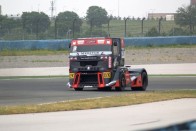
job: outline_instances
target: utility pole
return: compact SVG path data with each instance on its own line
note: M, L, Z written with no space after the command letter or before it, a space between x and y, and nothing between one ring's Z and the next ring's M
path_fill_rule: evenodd
M54 16L54 12L55 8L54 5L54 1L51 1L51 8L50 6L51 14L51 18L52 20Z

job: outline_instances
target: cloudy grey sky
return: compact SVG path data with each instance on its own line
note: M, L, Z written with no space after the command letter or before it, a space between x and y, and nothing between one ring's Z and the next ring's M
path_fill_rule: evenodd
M111 14L115 16L128 17L146 17L148 13L171 13L176 12L177 8L182 6L186 6L190 4L190 0L54 0L55 2L55 10L54 14L56 15L60 12L67 11L73 11L75 12L81 17L85 16L88 8L89 7L94 5L99 6L106 9L109 15L110 14ZM11 15L22 14L22 12L37 11L44 12L50 16L51 14L50 8L52 0L0 0L0 4L2 7L2 14L4 15L6 14Z

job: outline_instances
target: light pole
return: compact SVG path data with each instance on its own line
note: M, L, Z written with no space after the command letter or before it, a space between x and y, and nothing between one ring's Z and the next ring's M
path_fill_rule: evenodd
M75 31L75 23L77 19L75 18L73 21L73 39L74 37L75 33L74 35Z
M128 17L124 19L125 23L125 32L124 37L126 37L127 29L126 31L127 26L126 28L127 24L127 20L130 18Z
M143 18L142 21L142 27L141 25L142 31L142 36L143 34L143 26L145 18Z
M72 30L70 29L68 29L67 33L68 38L69 40L70 36Z
M57 39L57 20L58 20L56 16L54 23L55 21L54 25L55 23L55 39Z
M91 28L90 27L91 37L92 37L93 24L93 17L90 22Z
M109 18L108 21L108 37L110 37L110 22L111 18Z
M161 33L161 22L163 18L161 17L159 20L159 36Z
M23 22L22 20L23 28L23 41L25 38L25 34L26 22L26 18L24 18Z

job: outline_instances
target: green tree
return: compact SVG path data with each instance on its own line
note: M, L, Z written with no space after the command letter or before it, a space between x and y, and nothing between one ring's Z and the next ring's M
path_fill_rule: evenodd
M146 36L152 37L156 36L159 36L159 32L158 31L156 28L157 27L153 27L147 32Z
M189 31L185 30L184 30L181 28L174 28L172 29L168 32L169 37L170 36L177 36L188 35L189 33Z
M190 33L192 33L194 31L194 27L196 24L196 5L189 5L191 6L183 7L178 8L177 13L175 16L175 23L181 26L189 26Z
M75 12L66 11L64 12L59 13L57 17L56 18L55 22L56 28L55 26L57 33L58 31L58 36L65 37L66 35L70 35L74 32L73 31L77 33L78 32L80 31L80 28L82 24L82 20L79 17Z
M23 28L26 32L31 33L35 33L36 35L37 40L39 37L39 33L43 33L43 32L47 31L50 25L50 20L48 16L49 15L44 14L46 13L40 12L23 12L22 17L21 15L22 20Z
M103 25L101 24L106 24L108 20L108 16L107 16L108 14L106 10L101 7L96 6L92 6L88 8L87 13L86 20L87 18L87 23L93 27L94 26L100 27Z
M2 37L7 34L9 35L12 31L13 29L19 27L20 25L20 20L16 20L12 18L10 18L7 16L0 15L0 37Z

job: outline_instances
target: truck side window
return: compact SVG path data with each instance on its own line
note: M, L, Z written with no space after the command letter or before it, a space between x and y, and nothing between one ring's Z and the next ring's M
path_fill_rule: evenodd
M113 46L113 53L114 55L118 55L118 46Z
M77 52L77 46L73 46L73 52Z

